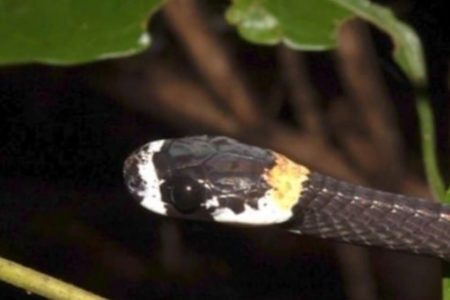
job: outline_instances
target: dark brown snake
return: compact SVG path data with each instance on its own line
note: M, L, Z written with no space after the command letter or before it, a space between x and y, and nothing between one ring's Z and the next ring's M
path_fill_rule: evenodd
M133 196L145 207L159 214L189 219L251 225L276 225L296 233L310 235L358 245L373 246L438 257L450 261L450 207L424 199L385 192L356 185L314 172L273 151L243 144L227 137L194 136L185 138L154 141L143 146L130 155L125 162L124 175L127 187Z

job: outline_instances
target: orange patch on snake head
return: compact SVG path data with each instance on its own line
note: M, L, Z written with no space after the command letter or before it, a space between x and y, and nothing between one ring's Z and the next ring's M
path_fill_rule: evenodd
M303 188L303 184L308 178L310 171L304 166L297 164L280 154L273 152L275 159L275 165L271 168L266 170L263 176L265 180L272 188L270 191L271 197L278 207L284 210L290 210L297 202L300 197Z

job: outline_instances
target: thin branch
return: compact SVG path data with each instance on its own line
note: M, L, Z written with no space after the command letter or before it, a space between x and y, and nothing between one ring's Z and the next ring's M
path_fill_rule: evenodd
M213 97L199 82L188 75L174 69L170 64L161 62L152 62L148 69L145 64L138 64L128 68L121 69L116 73L109 70L101 76L93 76L92 79L103 91L126 107L152 117L169 122L189 132L199 128L206 128L212 132L221 132L226 135L235 136L241 128L233 116L217 107ZM185 124L189 124L188 129Z
M278 49L278 56L284 71L285 79L291 94L290 101L292 104L297 123L302 124L306 132L313 135L318 138L325 139L325 133L322 124L322 120L317 106L318 96L316 92L313 88L309 77L307 73L306 66L304 60L304 55L300 52L289 49L281 45Z
M237 70L221 42L211 30L209 30L210 26L202 14L200 9L195 0L169 0L163 10L167 19L174 32L184 44L193 61L198 68L203 77L212 87L216 93L220 96L220 100L227 104L236 117L243 123L253 127L260 123L260 109L253 102L242 80L238 74Z
M330 102L327 114L327 119L330 125L330 130L332 130L332 135L338 139L340 145L343 149L343 153L347 158L348 163L354 165L357 170L367 178L372 177L373 173L379 172L380 165L382 163L374 146L370 138L368 137L361 119L355 116L353 104L345 98L340 97Z
M374 52L372 43L370 39L366 25L359 21L355 20L347 23L342 27L339 37L340 42L337 51L339 61L339 65L343 75L344 85L357 110L357 114L364 123L376 152L380 162L376 170L365 170L374 173L379 173L382 168L384 176L388 175L385 182L392 183L398 181L403 172L401 139L396 125L392 106L377 63L377 58ZM397 184L391 184L391 186L397 186Z
M368 252L356 246L350 245L342 244L335 247L336 255L343 281L346 288L347 299L358 299L373 300L377 299L376 286L374 278L373 278L370 266L370 256Z
M50 299L73 300L93 300L106 299L79 288L71 284L66 283L60 280L55 278L31 269L0 257L0 279L24 290Z

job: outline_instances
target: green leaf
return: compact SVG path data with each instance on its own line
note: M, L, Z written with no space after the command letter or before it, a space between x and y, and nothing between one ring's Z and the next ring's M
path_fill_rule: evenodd
M447 189L445 198L445 202L450 205L450 185Z
M336 46L336 34L337 26L346 19L352 16L351 12L330 1L310 0L235 0L227 11L226 16L227 20L232 24L236 25L241 36L252 42L270 45L276 44L282 42L295 49L310 50L322 50L331 48Z
M450 278L446 277L444 277L443 280L443 299L446 300L450 300Z
M419 39L414 30L404 23L398 20L394 15L391 10L380 5L372 3L367 0L321 0L326 2L330 1L340 5L352 12L357 16L371 23L390 36L394 44L394 57L397 62L402 68L406 75L417 85L423 87L426 83L426 73L424 61L423 50Z
M426 74L421 44L414 31L408 26L397 19L390 10L367 0L235 0L228 10L226 16L230 23L236 25L239 33L246 39L252 42L271 45L282 42L293 48L304 50L321 50L336 47L336 33L339 26L346 20L352 17L359 17L369 22L390 35L395 46L394 55L396 60L410 79L421 85L425 83Z
M0 44L0 64L39 62L58 64L72 64L133 54L143 50L149 45L150 38L146 31L147 22L150 14L160 6L163 0L136 0L132 1L114 0L38 0L0 0L0 35L2 40Z

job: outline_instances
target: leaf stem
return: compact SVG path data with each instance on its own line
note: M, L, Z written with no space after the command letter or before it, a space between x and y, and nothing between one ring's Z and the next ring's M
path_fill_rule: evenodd
M419 120L422 143L423 160L424 162L426 176L434 196L441 201L445 201L446 195L444 183L440 175L438 163L436 155L436 149L435 132L433 112L428 98L419 92L417 96L416 105Z
M0 279L17 287L22 288L28 292L42 296L49 299L86 300L95 300L106 299L55 278L31 269L16 263L0 257Z

